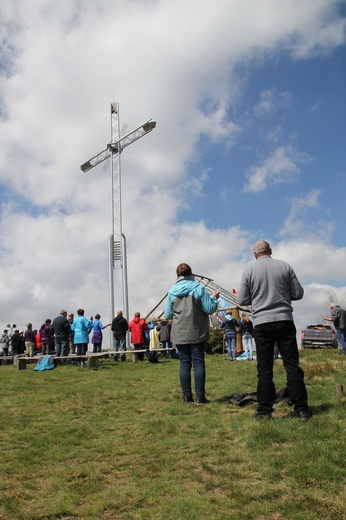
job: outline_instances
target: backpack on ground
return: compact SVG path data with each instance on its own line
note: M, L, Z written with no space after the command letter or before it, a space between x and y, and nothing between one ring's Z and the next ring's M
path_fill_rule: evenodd
M159 362L158 357L158 352L156 351L150 351L149 349L148 356L148 361L152 363L157 363Z
M53 369L55 365L54 364L54 358L55 357L47 355L49 356L42 356L38 363L36 365L34 369L36 371L41 371Z

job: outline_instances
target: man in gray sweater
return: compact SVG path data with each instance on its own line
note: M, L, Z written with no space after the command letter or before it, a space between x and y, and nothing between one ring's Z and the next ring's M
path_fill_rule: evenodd
M261 240L254 245L253 251L257 262L248 267L243 274L237 298L238 305L251 305L254 323L254 334L256 346L258 382L257 390L258 408L254 419L271 419L276 392L273 376L274 344L277 343L287 375L287 387L289 398L294 405L294 409L301 422L310 419L311 415L307 400L307 393L304 381L304 374L299 365L299 357L296 336L296 328L293 321L293 309L290 301L302 299L304 292L303 288L299 282L293 269L288 263L271 258L272 251L268 242Z

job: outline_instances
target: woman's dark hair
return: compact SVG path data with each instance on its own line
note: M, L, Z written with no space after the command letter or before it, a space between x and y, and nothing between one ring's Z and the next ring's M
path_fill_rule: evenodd
M181 277L181 276L185 277L188 276L192 276L192 272L191 268L188 264L184 263L182 263L178 265L176 272L177 273L177 277Z
M83 316L84 314L84 309L78 309L77 312L77 314Z

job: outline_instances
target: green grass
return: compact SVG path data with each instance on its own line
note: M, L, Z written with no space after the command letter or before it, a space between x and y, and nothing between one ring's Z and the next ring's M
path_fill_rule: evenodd
M339 351L305 350L301 354L301 366L305 370L310 404L314 412L313 420L305 423L299 422L287 404L278 404L272 421L254 421L251 417L257 406L237 407L226 402L232 392L245 393L256 390L256 362L228 362L225 355L207 356L207 394L212 403L206 406L182 405L178 378L179 360L162 360L159 364L101 361L98 371L70 365L58 366L52 371L34 372L32 364L23 372L10 365L1 366L1 398L0 519L203 519L340 520L346 518L345 491L345 399L336 396L335 383L344 384L346 361ZM285 374L281 361L275 361L275 381L278 389L285 386Z

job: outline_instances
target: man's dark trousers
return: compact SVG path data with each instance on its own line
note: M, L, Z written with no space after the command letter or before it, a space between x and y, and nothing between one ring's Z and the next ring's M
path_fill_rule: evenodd
M258 414L267 414L273 412L273 406L276 395L275 385L273 381L274 347L276 341L277 343L287 375L287 388L289 397L294 406L294 410L297 412L308 408L307 401L307 393L304 381L304 373L299 366L299 357L296 336L296 328L293 321L280 321L255 325L254 334L256 345L258 381L257 392L257 397L259 405L258 410Z

